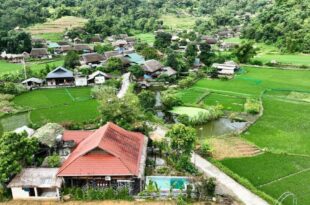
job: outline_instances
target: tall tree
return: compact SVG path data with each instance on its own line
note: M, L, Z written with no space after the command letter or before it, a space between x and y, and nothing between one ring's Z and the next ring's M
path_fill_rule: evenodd
M0 184L8 181L10 177L20 172L23 166L30 165L33 161L34 155L38 149L38 142L35 138L31 138L27 137L26 133L21 134L13 133L6 133L0 137Z

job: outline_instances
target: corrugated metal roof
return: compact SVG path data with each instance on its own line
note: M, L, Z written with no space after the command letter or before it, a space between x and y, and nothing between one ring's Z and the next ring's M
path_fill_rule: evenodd
M69 70L62 67L58 67L52 71L49 73L48 73L46 78L48 79L51 78L73 78L73 72Z

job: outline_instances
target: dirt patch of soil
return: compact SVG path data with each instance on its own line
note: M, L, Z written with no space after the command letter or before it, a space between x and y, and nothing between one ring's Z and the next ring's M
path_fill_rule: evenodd
M225 158L234 158L251 156L255 156L262 153L262 152L259 148L243 139L238 137L224 137L220 138L213 138L209 139L210 144L213 149L212 154L213 157L218 160L221 160Z

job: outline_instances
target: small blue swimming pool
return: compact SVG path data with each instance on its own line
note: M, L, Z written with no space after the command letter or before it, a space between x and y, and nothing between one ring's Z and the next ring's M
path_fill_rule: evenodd
M146 185L148 185L150 181L156 183L160 191L179 190L186 190L187 186L189 183L189 179L186 177L180 177L162 176L147 176L146 179Z

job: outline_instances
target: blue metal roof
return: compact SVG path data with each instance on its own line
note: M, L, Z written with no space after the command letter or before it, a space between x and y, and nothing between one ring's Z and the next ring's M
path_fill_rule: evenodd
M58 67L52 71L49 73L48 73L46 78L48 79L51 78L73 78L74 76L73 77L73 72L62 67Z

